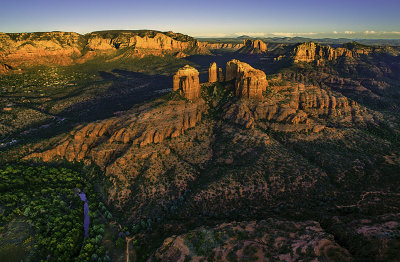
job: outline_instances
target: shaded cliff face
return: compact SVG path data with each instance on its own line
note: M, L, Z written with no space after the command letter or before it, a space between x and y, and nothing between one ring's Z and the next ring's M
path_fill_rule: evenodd
M262 54L266 52L267 50L267 44L265 43L261 40L257 40L245 39L243 45L237 52L243 54Z
M236 96L249 98L258 99L262 98L268 84L265 73L263 71L252 68L249 64L241 62L238 60L232 60L227 63L226 68L226 81L235 80L235 90Z

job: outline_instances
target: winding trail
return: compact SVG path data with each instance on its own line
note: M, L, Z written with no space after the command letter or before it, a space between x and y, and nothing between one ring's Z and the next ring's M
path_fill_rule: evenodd
M126 237L126 262L129 262L129 243L135 238L134 236L130 238L128 237Z

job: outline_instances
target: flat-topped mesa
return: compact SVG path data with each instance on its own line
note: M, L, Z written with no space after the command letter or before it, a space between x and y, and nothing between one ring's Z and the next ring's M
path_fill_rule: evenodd
M266 87L268 86L268 82L266 78L266 74L261 70L255 69L248 64L235 59L228 62L226 68L226 81L235 80L235 92L236 96L241 97L257 99L261 99L263 96L263 91L266 91Z
M218 78L217 74L218 72L218 68L216 63L214 62L210 64L209 71L209 82L212 83L217 82Z
M335 60L340 57L346 57L350 58L353 57L353 53L350 49L340 47L336 48L332 48L331 46L324 46L317 44L313 42L307 42L298 45L294 48L293 53L293 59L295 63L302 62L317 62L318 64L322 61L328 60L329 61Z
M244 46L253 48L255 52L266 52L267 50L267 44L262 41L263 40L255 40L245 39L244 42Z
M179 90L181 95L190 100L194 100L200 97L200 93L199 74L198 70L188 65L187 65L177 71L173 78L173 88L174 92Z

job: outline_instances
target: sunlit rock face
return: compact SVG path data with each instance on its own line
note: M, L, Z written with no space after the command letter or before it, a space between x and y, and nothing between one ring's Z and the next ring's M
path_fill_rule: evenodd
M218 78L217 73L218 75L218 68L216 63L214 62L210 64L209 71L209 82L212 83L217 82Z
M265 43L261 40L253 40L247 39L245 40L244 41L244 46L251 47L257 52L266 52L267 50L267 44Z
M236 96L241 97L249 98L258 99L262 98L262 92L266 90L267 85L268 87L268 82L266 78L266 74L261 70L255 69L248 64L237 60L232 60L227 63L226 70L226 81L229 81L235 79L235 92Z
M173 80L173 88L174 92L179 90L182 96L183 96L187 99L192 100L196 99L200 97L200 93L199 74L198 70L188 65L186 65L186 66L178 70L178 72L174 75Z
M317 44L313 42L307 42L299 45L295 47L293 54L293 59L295 63L302 62L315 62L320 63L325 60L330 61L335 60L340 57L344 57L351 58L353 57L353 52L346 48L337 47L339 48L333 48L329 46L324 46Z

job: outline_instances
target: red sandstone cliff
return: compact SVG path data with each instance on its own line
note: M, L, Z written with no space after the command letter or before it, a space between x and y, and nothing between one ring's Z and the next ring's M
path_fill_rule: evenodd
M95 57L100 54L108 56L110 60L125 58L143 57L149 55L162 56L167 54L174 55L178 57L184 57L190 54L210 54L209 49L228 48L238 49L242 45L230 44L211 44L204 42L199 42L193 38L185 35L171 32L162 32L147 30L140 31L107 31L95 32L84 35L70 32L21 33L0 33L0 63L5 63L13 67L28 66L41 64L60 65L69 65L75 63L83 63Z
M181 95L187 99L192 100L194 100L200 97L200 91L199 74L198 70L188 65L186 65L186 66L178 70L178 72L174 75L173 80L173 90L175 91L179 91Z
M235 79L235 92L237 97L255 98L259 99L263 97L263 93L268 85L265 73L260 70L252 68L249 64L234 59L228 62L226 66L226 81L229 81Z

